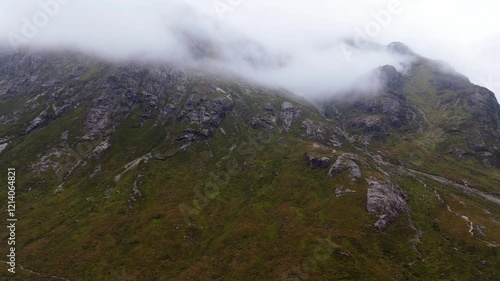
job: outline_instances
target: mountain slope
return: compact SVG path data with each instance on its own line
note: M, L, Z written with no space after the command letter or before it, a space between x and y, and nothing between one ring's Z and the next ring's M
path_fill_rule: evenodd
M325 103L324 114L313 105L289 94L233 78L221 77L159 65L109 63L75 54L17 54L0 54L0 146L0 170L15 166L18 176L18 227L17 240L18 280L47 280L53 276L73 280L472 280L495 280L499 278L500 209L498 161L498 103L488 90L470 84L463 76L436 71L434 62L420 58L405 75L388 66L378 69L386 82L378 95L349 102L332 101Z

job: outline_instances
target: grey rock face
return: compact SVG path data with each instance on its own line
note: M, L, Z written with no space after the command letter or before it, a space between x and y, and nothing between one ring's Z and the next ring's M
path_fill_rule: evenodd
M284 102L281 106L281 111L279 116L282 123L282 130L286 132L288 132L295 121L297 121L301 119L304 115L303 111L299 108L295 107L292 103L288 102Z
M212 101L208 104L205 103L206 99L205 98L201 98L197 100L191 100L186 103L184 109L181 113L180 121L184 122L189 123L200 126L206 126L217 127L224 121L226 117L233 108L234 107L234 103L232 99L228 97L222 98L217 98Z
M349 153L345 153L338 157L336 161L330 169L328 173L328 177L331 178L347 170L351 171L349 177L352 181L356 181L357 179L361 179L362 173L361 175L361 170L357 164L357 157L353 154Z
M379 218L375 225L378 229L385 229L393 222L398 219L400 215L408 209L407 203L408 197L401 189L398 185L390 181L383 182L373 179L367 179L369 186L367 194L367 209L369 213L377 215Z
M385 130L382 119L380 117L376 116L368 116L366 117L350 121L349 124L352 127L358 128L362 130L362 131L366 133L377 132L384 132Z
M484 88L477 88L464 91L461 95L469 107L471 123L460 126L459 130L468 132L465 134L468 144L468 149L472 149L482 161L482 162L500 169L500 150L495 142L500 138L500 106L497 101L494 94L490 91Z
M500 128L500 106L496 100L495 95L490 91L484 88L479 88L472 91L466 91L463 96L467 97L467 102L471 109L471 118L479 123L487 125L493 127Z
M293 104L289 102L284 102L281 106L281 111L283 112L288 111L292 111L294 108Z
M336 130L326 126L320 123L316 123L309 119L305 119L301 124L301 129L304 130L304 134L301 135L302 138L312 139L326 142L330 145L334 147L341 147L342 143L339 136L343 135Z
M400 90L404 83L404 79L402 74L398 72L394 66L388 65L386 65L379 68L378 69L379 80L383 82L384 89L391 94L395 94L398 95Z
M395 94L386 94L386 95L364 100L357 103L357 107L361 109L365 113L371 114L369 116L359 119L355 119L351 120L351 124L365 132L381 132L385 133L389 132L391 128L400 128L411 124L413 119L415 119L416 115L407 104L404 98L400 97ZM388 91L392 91L390 87Z
M308 151L305 155L305 157L312 169L326 169L329 165L331 163L332 159L328 157L317 157L313 154L309 152Z
M47 113L45 109L42 113L41 113L34 119L30 122L27 129L26 130L26 134L28 134L33 131L37 129L43 125L46 121L47 117L46 118Z
M419 119L423 114L416 107L411 105L406 98L404 85L406 84L407 77L397 71L396 68L390 65L386 65L378 68L372 73L381 84L377 90L377 94L369 95L364 95L357 99L347 99L340 101L336 101L333 109L329 108L327 112L330 118L338 119L346 122L345 128L354 130L353 134L364 134L371 137L383 139L390 135L395 130L407 131L420 129L422 125Z
M260 117L262 118L257 117L253 117L251 122L252 128L264 131L265 132L272 132L274 127L275 121L272 117Z
M92 151L92 156L96 157L97 158L112 145L106 140L99 143Z
M111 110L110 106L99 106L93 108L88 112L87 117L85 123L85 127L89 133L83 139L91 139L94 135L104 131L111 123Z
M208 139L214 136L214 130L204 129L200 130L196 130L191 128L189 128L183 132L185 134L175 139L177 141L191 143L189 142L203 141Z
M8 143L3 143L5 144L0 144L0 153L7 147Z
M128 207L131 209L133 209L133 202L137 201L138 199L138 197L142 197L143 193L139 190L137 180L136 180L133 185L133 188L131 193L130 194L130 198L128 201Z
M319 125L314 123L311 119L307 119L302 122L301 127L305 132L306 133L302 135L302 137L320 140L323 140L327 138L328 133L327 129Z
M301 108L289 102L284 102L281 106L281 110L277 112L275 110L270 104L266 105L263 109L264 113L258 116L254 116L251 121L251 126L256 129L266 132L271 132L277 127L281 133L287 132L292 128L293 124L302 119L305 115Z

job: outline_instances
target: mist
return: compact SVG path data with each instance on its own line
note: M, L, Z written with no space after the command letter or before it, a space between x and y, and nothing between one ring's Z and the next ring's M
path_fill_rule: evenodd
M379 66L390 64L402 72L409 61L408 57L388 52L385 46L394 41L401 41L423 56L446 61L458 71L468 76L473 82L487 87L500 97L500 20L495 14L500 7L494 0L464 1L441 1L379 0L351 1L343 0L275 1L255 0L188 0L184 1L166 0L43 0L31 1L1 0L0 5L0 46L14 50L21 48L40 49L72 49L114 60L136 59L168 62L183 66L230 73L271 86L285 88L303 97L318 97L331 95L355 86L368 89L377 85L360 85L360 78Z

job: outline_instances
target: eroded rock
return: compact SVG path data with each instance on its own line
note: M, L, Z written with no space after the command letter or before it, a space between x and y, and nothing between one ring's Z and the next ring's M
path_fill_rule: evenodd
M3 143L5 144L0 144L0 153L7 147L8 143Z
M330 169L328 173L328 177L331 178L347 170L351 171L350 172L349 177L352 181L355 181L362 178L361 170L357 164L357 158L354 154L350 153L344 153L338 157L336 161Z
M279 115L279 118L282 123L282 131L287 132L289 131L294 123L295 122L301 119L304 115L303 110L293 105L292 103L288 102L284 102L281 106L281 111Z
M324 169L328 168L329 164L331 163L332 159L328 157L316 157L313 153L309 152L308 151L305 155L306 159L311 167L311 168L316 169Z
M275 122L274 118L270 117L263 117L261 118L257 117L253 117L251 122L252 128L264 131L265 132L272 132L274 127Z
M226 117L232 110L234 106L233 100L229 97L215 98L211 103L207 104L204 98L193 100L189 100L186 104L181 114L180 121L200 126L204 126L208 125L214 127L218 127L224 121Z
M336 187L335 192L336 197L340 197L346 195L354 193L356 193L356 191L355 190L347 189L343 189L337 188Z
M342 132L341 134L340 130L334 127L333 128L321 123L317 123L309 119L305 119L301 124L301 129L305 131L301 136L303 138L312 139L324 142L334 147L339 147L342 145L341 138Z
M383 182L373 179L367 179L369 186L367 193L367 209L370 214L375 214L379 218L375 225L378 229L385 229L393 222L398 219L400 215L408 209L407 201L408 197L398 185L390 181Z
M137 180L134 182L132 190L129 196L130 197L127 202L130 209L133 209L133 202L136 202L138 199L138 197L142 197L143 193L139 190ZM141 176L142 175L139 175L139 179Z
M25 132L25 134L28 134L37 129L41 127L46 121L46 116L47 112L45 109L44 111L40 113L37 117L30 122Z

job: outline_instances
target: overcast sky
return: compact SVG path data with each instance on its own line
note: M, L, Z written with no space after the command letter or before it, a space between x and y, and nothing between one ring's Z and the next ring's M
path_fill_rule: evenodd
M0 44L9 47L25 46L52 48L62 46L75 48L105 56L122 59L136 56L190 62L194 54L207 58L201 61L208 66L232 71L259 81L285 87L305 96L333 93L348 86L360 76L380 65L391 64L398 66L406 60L380 51L365 51L360 53L343 43L348 37L363 45L368 40L384 45L394 41L402 41L423 56L446 61L458 71L464 73L475 83L486 86L500 96L500 4L494 0L479 0L473 1L453 0L306 0L300 1L268 0L86 0L0 0ZM202 48L191 47L186 38L194 39Z

